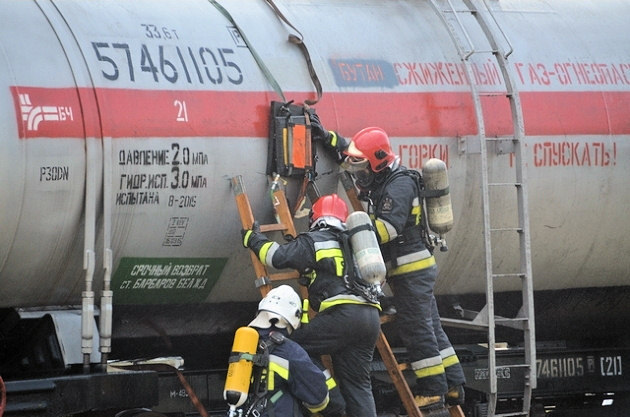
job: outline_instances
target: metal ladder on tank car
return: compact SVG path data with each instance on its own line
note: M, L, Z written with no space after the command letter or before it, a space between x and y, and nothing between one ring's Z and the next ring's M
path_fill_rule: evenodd
M425 417L415 404L414 397L410 390L402 373L407 364L398 364L384 333L381 330L376 346L398 392L408 417ZM279 187L272 187L272 191L274 210L279 223L260 225L262 232L282 231L296 237L296 232L284 190ZM252 261L257 278L255 282L263 297L272 289L272 282L299 278L298 271L281 272L274 274L268 274L265 267L251 250L250 252ZM241 175L231 178L231 186L234 193L242 227L250 229L255 219L250 204ZM457 406L449 408L450 417L464 417L463 411ZM351 194L347 188L349 198L353 203L353 207L360 207L360 203L354 193L354 201ZM308 297L306 287L300 285L301 297L304 299Z
M444 22L457 48L465 68L473 98L480 144L482 171L481 175L483 226L485 246L486 278L486 305L473 321L476 326L487 327L488 337L489 400L487 417L502 416L529 416L533 391L536 387L536 353L533 290L526 174L524 170L523 150L524 126L520 99L507 58L514 50L485 0L461 0L462 10L456 10L452 0L431 0L431 5ZM522 410L514 413L497 413L497 403L498 397L495 328L497 324L523 330L524 363L505 366L510 368L521 367L524 373L523 398ZM510 137L490 138L486 136L483 114L482 97L496 94L482 93L477 89L470 56L483 53L493 55L501 71L506 90L505 95L509 101L514 134ZM494 280L504 280L514 279L521 280L522 306L514 318L495 317L494 300ZM496 236L514 231L518 234L519 260L519 271L498 274L493 263L493 240ZM518 226L498 227L491 222L491 215L494 209L490 197L490 189L505 192L515 189L518 214ZM497 154L514 153L514 181L495 181L492 177L488 159L492 150ZM458 13L472 15L488 40L491 50L487 51L476 50ZM503 49L502 44L508 45L507 52Z

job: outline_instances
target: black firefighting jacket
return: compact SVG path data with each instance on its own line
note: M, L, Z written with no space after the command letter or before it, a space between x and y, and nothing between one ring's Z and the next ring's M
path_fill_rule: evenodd
M299 417L303 415L298 405L299 402L311 413L319 412L326 408L329 400L327 383L325 374L313 363L311 359L301 346L288 338L284 337L282 342L275 345L269 356L269 361L265 373L264 381L266 394L264 403L262 408L257 408L259 414L255 411L249 414L265 417ZM261 340L267 340L272 330L287 336L285 329L259 329ZM256 407L245 407L253 409Z
M435 259L423 240L422 215L422 200L420 196L419 184L405 167L399 167L381 176L368 196L369 206L368 211L374 224L383 256L388 266L388 277L400 275L424 269L435 264Z
M308 287L310 305L316 311L322 311L332 306L340 304L369 304L379 308L378 304L370 303L363 297L355 294L347 287L344 278L346 262L340 236L341 231L331 227L325 227L300 234L293 240L281 245L266 238L265 234L253 232L249 240L248 244L264 265L279 269L290 268L298 270L305 279Z

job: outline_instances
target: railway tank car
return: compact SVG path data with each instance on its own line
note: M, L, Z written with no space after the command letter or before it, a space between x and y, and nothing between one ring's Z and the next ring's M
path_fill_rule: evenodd
M66 414L93 409L151 407L166 413L182 406L189 395L154 379L154 372L103 374L97 364L106 360L182 355L189 370L225 366L233 331L252 317L259 296L247 251L240 245L240 223L230 179L241 175L256 218L267 224L275 219L268 190L270 102L310 103L327 127L347 137L370 124L386 129L403 164L419 171L430 157L446 161L455 222L447 236L449 251L435 251L440 270L436 293L443 317L459 317L484 306L485 278L480 131L475 111L481 109L484 137L503 138L515 134L504 75L467 2L362 0L232 1L0 0L0 149L0 374L10 394L5 413L32 408L43 388L14 388L30 378L46 381L63 376L72 390L88 381L116 400L115 405L86 394L73 405L56 400L36 412ZM630 221L627 214L630 149L630 3L621 0L547 1L493 0L479 3L494 19L501 48L510 51L507 68L519 93L527 181L536 331L540 351L538 372L540 396L557 396L564 389L602 401L616 393L619 404L630 390L627 378L630 308ZM338 182L338 167L320 146L316 145L315 182L321 192L343 191ZM497 314L519 309L519 285L499 282L495 287ZM220 372L195 377L206 393L200 396L207 407L221 406ZM498 176L514 171L513 149L499 150L488 161ZM483 341L476 332L448 329L458 346ZM511 219L516 208L500 200L492 218L501 223ZM290 202L296 204L301 179L283 177ZM496 253L495 264L513 264L513 256ZM467 374L471 386L478 375L474 368ZM11 391L21 406L11 409Z

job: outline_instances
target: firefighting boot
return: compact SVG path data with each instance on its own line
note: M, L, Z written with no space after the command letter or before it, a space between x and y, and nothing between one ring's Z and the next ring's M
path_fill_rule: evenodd
M464 390L463 385L459 385L452 387L450 387L445 397L447 405L450 406L463 405L465 401L465 394Z
M414 398L416 406L423 412L428 412L439 409L443 409L445 404L444 401L444 397L440 395L434 396L428 396L416 395Z

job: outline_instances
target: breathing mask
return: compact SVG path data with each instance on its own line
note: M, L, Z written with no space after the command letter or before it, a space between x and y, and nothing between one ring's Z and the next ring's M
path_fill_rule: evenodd
M347 156L341 165L341 168L348 172L353 176L358 187L362 190L369 190L374 183L376 174L371 170L368 158L362 158L350 156Z

